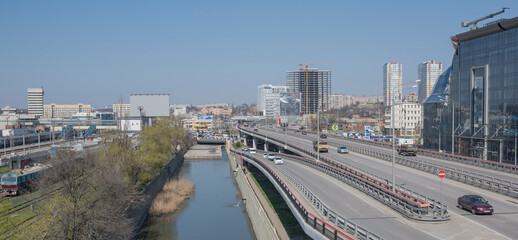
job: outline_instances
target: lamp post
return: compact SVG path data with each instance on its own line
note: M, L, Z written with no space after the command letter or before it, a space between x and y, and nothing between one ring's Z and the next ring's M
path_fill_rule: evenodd
M392 100L390 103L391 103L391 118L392 138L392 176L393 192L396 192L395 169L396 162L395 160L396 156L395 145L395 138L394 131L395 127L394 108L396 105L400 105L403 103L394 104ZM418 79L418 80L413 81L416 83L420 82L421 80ZM416 88L417 86L418 85L414 85L410 88Z

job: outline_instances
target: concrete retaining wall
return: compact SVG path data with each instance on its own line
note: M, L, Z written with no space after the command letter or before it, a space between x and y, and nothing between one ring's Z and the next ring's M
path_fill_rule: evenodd
M162 189L165 183L174 176L183 164L184 159L184 155L190 147L186 146L166 165L160 174L153 179L139 195L140 203L133 208L129 209L127 213L128 217L132 222L134 231L133 234L133 239L141 228L148 216L149 209L154 199Z
M243 199L247 201L243 201L249 218L252 225L254 231L258 240L263 240L280 239L274 226L273 226L264 209L252 188L251 184L255 184L248 181L244 173L241 168L241 162L239 161L239 166L236 170L236 160L234 156L230 153L230 144L226 143L226 150L229 161L229 165L232 171L240 192Z

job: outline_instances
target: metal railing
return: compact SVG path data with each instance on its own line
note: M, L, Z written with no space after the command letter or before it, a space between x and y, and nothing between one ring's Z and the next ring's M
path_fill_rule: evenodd
M447 173L446 178L475 186L484 189L516 198L518 198L518 183L484 175L452 167L447 167L439 164L431 163L411 157L405 157L397 155L395 161L396 163L405 166L433 174L437 174L441 170L445 170ZM365 144L379 146L392 146L389 144L379 143L372 141L328 135L328 137L346 140L353 140L343 144L339 144L327 141L333 146L345 145L351 151L366 155L391 162L392 160L392 154L376 148L366 148ZM440 156L450 156L451 158L458 157L457 161L471 161L470 165L486 166L484 167L493 166L491 168L495 169L502 164L499 163L485 160L461 156L436 152L427 150L420 150L420 152L427 152L430 154L440 154ZM516 170L516 165L503 164L504 165L508 165L506 170Z
M289 198L288 200L293 204L300 215L303 216L305 223L307 224L329 239L338 240L353 240L354 238L343 232L339 229L328 223L324 220L315 215L308 211L306 207L303 204L296 196L289 187L276 172L267 165L260 161L256 160L252 162L257 164L263 168L266 172L266 174L270 175L274 180L276 185L280 186L285 195ZM234 156L241 156L242 159L244 154L248 159L253 160L249 155L249 154L238 153L234 150L230 151L236 155Z
M423 221L446 221L450 219L450 215L445 205L439 202L412 191L401 186L397 187L396 192L392 191L393 186L389 184L389 181L374 175L368 174L352 167L347 166L324 156L320 155L321 162L304 158L294 157L300 161L342 181L369 195L388 206L401 213L402 215L411 219ZM317 156L316 152L306 149L302 147L287 143L290 148L289 150L304 155L316 158ZM269 136L268 140L281 146L285 146L285 142L274 137ZM259 133L241 129L250 135L264 137Z

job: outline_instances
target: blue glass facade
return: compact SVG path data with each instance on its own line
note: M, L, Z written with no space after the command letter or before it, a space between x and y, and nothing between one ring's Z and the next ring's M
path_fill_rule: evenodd
M443 83L447 83L441 94L429 97L424 103L423 138L424 147L437 150L440 136L441 149L451 152L454 147L454 153L484 159L515 164L516 138L518 131L518 30L517 26L518 18L507 20L507 24L514 24L512 28L505 28L505 24L487 27L458 35L452 38L457 48L452 62L451 71L448 76L444 76ZM436 89L440 92L437 81ZM452 129L454 133L452 139Z

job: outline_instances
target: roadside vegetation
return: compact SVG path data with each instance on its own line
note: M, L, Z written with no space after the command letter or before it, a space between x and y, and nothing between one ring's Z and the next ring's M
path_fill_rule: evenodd
M37 192L16 197L1 198L0 207L0 239L128 239L132 233L131 225L125 211L133 204L138 204L138 193L155 177L180 149L188 143L188 132L182 128L179 120L172 118L165 118L155 121L152 127L145 127L138 137L130 138L126 133L120 133L104 135L100 150L95 154L84 154L79 157L70 152L60 152L56 158L50 162L52 170L39 180L36 186Z
M164 186L162 190L154 200L151 206L150 211L150 215L157 216L169 214L176 212L180 207L182 203L191 197L194 192L194 182L184 179L179 180L171 180L167 182Z

